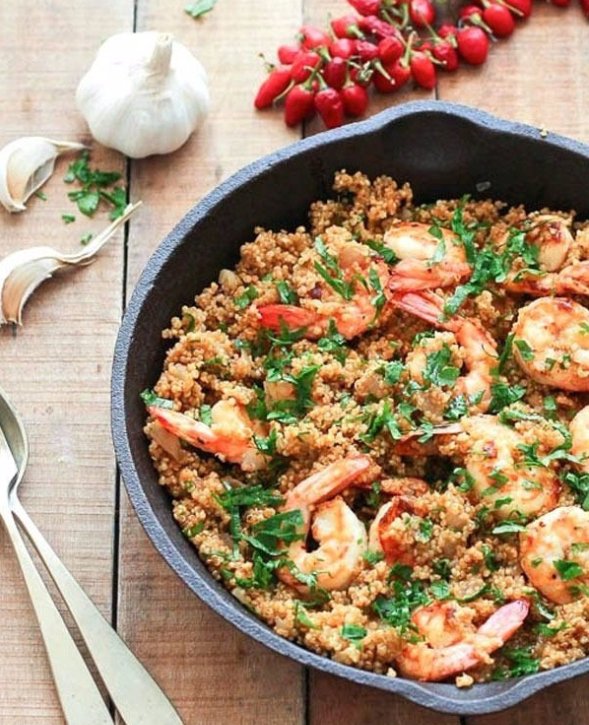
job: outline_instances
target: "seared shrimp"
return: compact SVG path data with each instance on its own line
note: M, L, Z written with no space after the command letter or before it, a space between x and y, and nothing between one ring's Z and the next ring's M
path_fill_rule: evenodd
M456 447L463 453L465 466L471 487L470 494L478 500L484 502L491 507L499 518L508 518L518 514L528 517L535 516L556 506L561 488L557 475L549 468L524 466L521 461L523 456L519 446L525 442L518 432L508 426L501 424L495 416L482 415L462 419L462 427L469 437L465 440L455 439Z
M572 420L569 426L572 439L571 454L577 458L577 465L583 473L589 473L589 405L581 409Z
M471 409L478 412L484 412L488 409L491 398L491 384L493 380L493 372L497 365L497 346L495 341L478 321L456 316L448 319L444 319L444 300L432 292L415 293L408 292L394 295L391 299L392 304L401 309L417 316L440 328L453 332L457 342L464 350L464 359L468 372L456 381L455 391L460 395L464 395L471 404Z
M330 465L301 482L287 494L283 510L300 510L303 517L302 538L291 543L286 552L287 557L300 573L316 575L317 586L326 590L343 589L351 583L362 567L362 558L367 546L367 537L364 525L340 497L333 498L368 471L372 464L367 456L358 455L349 457ZM304 594L310 591L308 586L300 582L288 567L283 567L276 572L282 581ZM308 551L306 540L310 531L318 547L312 551ZM319 503L316 509L311 508Z
M384 244L391 249L400 260L391 271L389 288L394 291L412 291L454 286L470 276L472 270L466 261L464 248L454 233L445 228L437 227L440 237L436 233L432 234L430 225L414 222L404 222L390 228L384 235Z
M413 616L413 620L420 633L427 641L406 645L396 660L400 673L408 677L424 681L440 681L468 670L475 666L489 661L489 654L501 647L522 625L529 611L529 603L522 598L511 602L501 607L491 615L487 621L474 632L465 633L461 627L454 633L455 605L439 603L430 606L425 617L417 609ZM439 612L431 611L439 608Z
M564 604L572 601L581 594L586 594L589 583L589 513L578 506L567 506L554 509L531 523L520 534L520 563L529 580L545 597L558 604Z
M517 320L513 328L515 358L524 372L537 382L569 391L589 391L589 309L569 299L545 297L534 301L520 309Z
M340 269L342 278L337 280L341 294L333 290L329 284L322 285L320 300L306 300L306 307L282 304L269 304L258 307L259 320L262 327L278 331L284 326L290 329L304 329L307 339L316 339L324 335L328 328L330 321L334 323L339 333L347 339L351 339L368 330L374 323L383 304L389 277L388 267L383 261L372 258L368 248L355 242L342 242L334 246L337 251L337 257L331 256Z
M525 294L538 297L553 295L567 295L572 294L589 295L589 259L569 265L557 272L538 274L533 274L522 272L508 278L504 285L507 290L511 292Z
M383 554L388 564L392 566L396 563L410 565L414 563L413 544L407 526L403 525L402 519L405 514L422 518L428 513L424 504L416 498L430 491L426 482L421 479L409 478L387 479L381 483L381 492L393 496L392 500L382 505L379 509L369 529L369 550Z
M220 400L211 407L211 427L187 415L182 413L154 406L148 408L149 413L165 430L201 450L218 456L221 460L239 464L244 471L253 471L264 467L266 463L263 455L256 448L253 442L254 426L243 407L232 400Z

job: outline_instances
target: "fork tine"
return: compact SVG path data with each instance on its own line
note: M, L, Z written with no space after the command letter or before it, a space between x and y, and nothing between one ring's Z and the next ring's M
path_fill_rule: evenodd
M5 484L8 492L18 473L18 469L17 465L2 428L0 426L0 471L5 477L6 475Z

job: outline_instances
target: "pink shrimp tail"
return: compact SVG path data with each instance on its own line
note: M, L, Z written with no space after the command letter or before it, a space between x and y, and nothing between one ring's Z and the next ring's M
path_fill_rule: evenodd
M405 292L420 290L430 290L439 287L452 287L470 276L472 271L468 263L454 262L441 262L433 267L422 261L406 259L399 262L391 272L388 285L389 289L394 292Z
M152 418L158 422L164 429L182 439L198 447L209 444L214 441L215 437L210 428L206 425L199 421L194 420L185 414L167 409L154 406L149 406L148 411Z
M528 601L524 599L517 599L501 607L489 617L483 625L477 630L477 634L486 637L501 639L501 643L505 643L521 626L525 620L528 614L530 606Z
M402 310L418 317L438 327L454 331L460 326L458 318L447 320L444 319L444 299L432 292L427 290L420 292L406 292L394 294L390 300L392 305Z
M258 308L260 322L262 327L276 331L280 331L281 327L285 325L289 330L304 328L313 325L316 321L316 313L293 305L279 304L268 304Z
M373 465L370 457L363 455L352 455L331 464L308 477L291 490L287 496L285 509L297 508L302 500L307 504L317 504L334 497L349 486Z

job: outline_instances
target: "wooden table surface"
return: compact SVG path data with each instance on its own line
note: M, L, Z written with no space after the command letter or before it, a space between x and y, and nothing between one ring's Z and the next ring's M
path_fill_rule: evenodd
M88 132L74 105L74 91L102 40L119 31L154 29L171 32L196 53L208 70L213 100L212 111L204 129L174 155L134 162L94 144L91 159L102 168L118 169L126 176L131 199L145 202L125 233L118 234L92 266L46 283L26 307L23 328L0 330L0 382L21 412L30 435L31 459L23 491L24 503L61 557L171 697L186 724L359 724L514 725L522 723L576 725L589 722L588 677L561 684L502 714L464 719L432 713L399 698L299 667L244 636L198 601L169 569L148 541L129 503L115 465L109 425L109 381L114 342L124 305L146 260L170 228L205 193L244 164L300 138L301 132L285 128L279 111L258 115L252 108L253 93L262 76L259 51L271 57L277 44L290 38L304 19L318 22L347 8L343 0L222 0L204 20L194 21L183 12L183 0L8 0L0 4L0 69L0 145L25 134L91 142ZM566 12L538 2L533 17L511 40L500 43L482 69L467 69L441 79L434 97L467 104L589 142L589 27L575 3ZM3 530L0 534L0 725L56 725L63 722L34 615ZM62 178L68 162L63 158L45 192L48 200L33 198L26 213L10 216L0 209L0 256L27 245L50 244L61 249L78 250L81 234L104 225L106 216L65 225L60 214L72 211ZM427 92L408 90L392 98L379 98L372 109L429 96Z

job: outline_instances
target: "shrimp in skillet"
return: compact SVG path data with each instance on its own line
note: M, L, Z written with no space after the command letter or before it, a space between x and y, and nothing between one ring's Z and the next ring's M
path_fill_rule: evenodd
M254 471L265 467L266 463L264 456L257 449L253 441L254 434L265 435L264 431L254 428L260 425L250 420L244 408L232 399L218 401L211 407L212 422L210 426L185 414L155 406L148 407L148 411L152 418L165 430L178 438L203 451L218 456L221 460L239 464L244 471Z
M532 379L542 384L574 392L589 391L589 309L569 299L557 297L544 297L536 300L521 308L517 320L513 327L514 341L514 355L520 367Z
M531 517L554 508L557 504L561 488L557 475L551 468L525 465L523 461L524 455L520 447L525 441L521 434L512 428L501 423L496 416L483 415L461 419L461 425L467 437L457 436L454 442L456 451L463 461L468 477L467 484L471 487L468 495L491 507L498 518L504 519L519 515Z
M457 316L444 319L444 300L436 294L427 291L420 293L407 292L395 294L391 299L391 303L396 307L427 321L439 328L453 332L458 345L464 349L464 362L468 372L456 381L455 390L458 395L464 395L469 403L472 412L484 412L488 409L491 399L491 385L494 380L493 373L497 365L497 346L495 341L483 327L479 321Z
M498 609L475 631L467 632L458 624L459 614L455 603L437 603L415 611L412 619L420 635L424 637L425 641L406 645L396 660L399 670L404 676L423 681L441 681L489 661L489 655L501 647L521 627L527 616L530 604L522 598L504 605Z
M329 590L346 588L354 579L362 568L362 559L367 547L366 527L338 494L350 486L369 471L373 464L368 456L351 456L331 464L302 481L286 495L283 511L301 510L302 517L301 539L291 543L286 552L287 559L303 574L315 574L318 588ZM309 593L309 587L299 581L288 566L277 570L277 577L303 594ZM308 550L306 541L310 532L318 545L312 552Z
M419 501L419 497L429 492L430 488L424 480L416 478L385 479L381 485L381 492L392 496L391 500L381 506L370 526L369 533L369 549L374 552L383 554L389 565L399 564L412 565L414 561L414 544L408 524L411 517L424 518L427 514L427 509L424 503Z
M389 288L394 291L412 291L455 286L470 276L472 270L467 262L464 248L454 233L447 229L440 227L433 228L429 225L416 222L403 222L388 229L384 236L384 244L392 250L400 261L391 270Z
M320 294L320 299L306 299L301 307L285 304L269 304L258 307L259 323L264 328L279 331L283 325L290 329L304 329L307 339L316 339L324 335L332 320L340 334L347 339L351 339L365 332L376 322L380 309L384 305L389 275L388 266L381 260L373 257L369 248L354 241L331 243L334 254L325 247L321 259L325 264L316 263L316 269L321 269L320 281L316 288Z
M565 506L554 509L527 525L526 529L520 533L520 563L531 584L550 600L559 604L571 602L580 595L586 593L589 582L589 513L578 506Z

